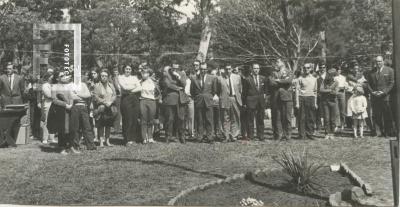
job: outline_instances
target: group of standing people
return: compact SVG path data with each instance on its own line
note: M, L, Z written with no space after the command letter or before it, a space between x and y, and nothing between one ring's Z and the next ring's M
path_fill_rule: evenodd
M57 135L62 154L78 153L83 140L88 150L95 150L97 141L100 147L110 146L111 127L118 132L121 122L124 142L127 146L137 143L154 143L161 131L165 131L165 142L178 141L184 144L188 138L200 142L212 143L216 141L257 140L266 140L264 121L266 108L271 110L273 138L277 140L291 140L293 127L297 127L299 139L315 139L316 131L324 127L326 139L335 138L334 134L343 130L345 126L353 128L355 138L364 137L364 124L368 126L373 135L382 136L392 136L394 132L394 120L392 115L394 78L392 69L384 64L383 57L377 56L376 67L370 71L361 71L357 64L345 75L340 68L328 68L323 63L317 69L310 62L294 72L288 69L283 61L277 60L270 75L262 76L260 64L254 62L247 67L237 67L227 64L223 67L209 65L205 62L195 61L192 67L185 70L176 62L164 67L159 74L143 64L137 71L128 65L124 66L121 75L116 67L111 71L104 68L100 70L92 69L87 76L83 76L80 85L73 82L73 70L60 71L49 69L42 79L28 82L14 72L12 63L7 65L5 74L0 77L0 89L2 105L23 103L24 94L31 94L32 107L37 109L32 115L31 119L39 119L43 143L54 142Z

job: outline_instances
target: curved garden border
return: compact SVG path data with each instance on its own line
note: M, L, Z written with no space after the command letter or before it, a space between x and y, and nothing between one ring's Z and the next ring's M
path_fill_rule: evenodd
M331 194L329 198L329 202L331 206L352 206L347 202L342 200L346 200L350 199L351 202L362 205L366 205L366 202L363 201L363 197L368 196L372 196L373 191L369 184L365 182L344 163L340 163L340 167L338 170L349 176L349 178L355 182L357 186L355 186L350 190L346 190L342 192L338 192ZM229 183L239 179L244 179L248 175L252 174L257 175L260 173L266 173L279 169L277 168L264 168L262 169L258 169L254 171L249 171L245 173L235 174L231 176L224 179L220 179L208 182L204 184L197 185L186 189L182 191L176 196L169 200L167 205L172 206L177 202L177 200L196 190L203 190L207 188L225 183ZM361 196L360 190L366 194ZM368 203L367 206L375 206L372 204Z

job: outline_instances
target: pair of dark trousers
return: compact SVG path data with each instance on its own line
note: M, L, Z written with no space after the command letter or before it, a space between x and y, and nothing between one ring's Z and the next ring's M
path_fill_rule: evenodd
M346 106L347 108L346 101L346 96L345 92L339 92L337 95L337 103L338 111L336 121L336 125L341 126L345 126L346 120Z
M71 145L71 140L69 134L63 132L59 132L57 133L58 137L58 147L62 148L63 149L68 149Z
M151 99L142 99L140 100L141 124L141 130L142 136L144 140L149 139L153 139L153 129L154 121L156 113L156 101Z
M213 107L209 107L203 106L204 107L199 107L195 108L195 116L196 118L198 135L200 139L204 138L209 139L211 139L214 131L213 122Z
M137 93L129 93L131 94L126 94L121 97L121 104L122 126L122 130L125 143L129 142L138 141L139 139L138 135L139 133L139 126L138 121L140 114L140 107L138 95Z
M213 106L213 121L214 127L213 125L214 131L214 135L217 136L222 135L223 131L221 119L221 108L218 106Z
M72 146L76 148L79 148L80 136L80 130L82 131L85 142L88 147L90 147L94 146L94 141L93 143L94 136L92 128L89 119L89 113L87 108L86 105L73 105L71 109L70 123L71 141Z
M300 114L299 121L299 136L300 138L311 137L314 132L315 114L315 109L316 111L315 104L315 97L313 96L299 96L299 100L300 104L299 109L299 116Z
M121 103L121 96L117 96L115 102L116 106L119 110L118 109L118 114L115 119L114 122L114 130L116 131L120 131L121 127L121 113L120 109Z
M278 100L277 102L272 104L271 107L272 112L271 116L274 136L275 139L280 139L283 137L287 139L291 139L292 129L292 120L293 102L291 101L280 101Z
M184 130L183 126L184 122L184 109L185 105L181 105L179 104L177 105L167 105L165 106L165 110L167 118L166 127L166 137L168 138L173 137L175 131L177 136L180 138L184 135Z
M327 134L333 134L336 126L336 120L338 112L337 109L337 100L335 99L331 100L324 100L322 101L322 105L324 117L325 133Z
M260 105L262 104L258 104L255 108L248 108L248 113L247 127L248 125L247 131L249 139L254 139L254 118L256 121L256 127L257 135L258 139L264 139L264 108Z
M321 119L324 118L324 112L322 101L320 97L318 97L317 100L318 109L316 111L316 128L317 130L321 129L323 123L322 123Z
M374 96L371 100L372 107L373 111L372 110L373 115L373 119L375 124L375 128L378 136L389 136L393 134L393 124L394 126L393 120L393 116L391 106L389 100L384 100L380 98L376 98Z
M244 139L248 137L247 129L248 127L246 123L248 118L246 117L248 116L247 112L247 108L243 106L241 107L240 108L240 121L241 125L240 123L241 135L243 139Z
M237 139L240 133L240 107L235 98L236 97L230 97L229 99L230 103L230 107L228 108L221 108L221 122L223 126L223 134L225 138L227 138L231 137L235 139Z

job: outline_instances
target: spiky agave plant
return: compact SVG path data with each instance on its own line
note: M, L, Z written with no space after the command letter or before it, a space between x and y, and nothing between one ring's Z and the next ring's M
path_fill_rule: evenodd
M304 194L312 194L320 191L322 186L317 183L314 178L316 177L318 172L324 165L319 164L309 161L308 156L308 152L305 148L302 153L294 154L291 149L281 153L280 157L275 157L274 159L279 165L283 167L284 171L292 178L291 183L295 186L297 191Z

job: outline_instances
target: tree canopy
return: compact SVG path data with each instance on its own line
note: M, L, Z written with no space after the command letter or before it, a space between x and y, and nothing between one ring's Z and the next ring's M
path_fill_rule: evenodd
M190 0L77 0L70 1L54 0L8 0L0 4L0 62L13 61L20 64L24 60L32 56L32 24L37 23L56 23L61 21L64 8L69 8L72 23L82 23L82 68L101 67L114 67L118 65L148 62L152 67L159 68L174 58L187 65L195 59L199 50L199 44L204 35L204 10L208 10L209 32L212 33L209 47L211 53L207 57L224 63L245 64L252 61L258 61L270 66L278 58L285 61L293 71L305 62L322 62L322 50L326 50L326 59L329 63L344 60L355 60L367 63L369 59L377 54L390 54L392 45L391 0L270 0L243 0L194 1L197 9L194 13L194 17L183 24L179 21L184 15L175 8L190 3ZM322 30L326 37L326 41L321 41ZM321 45L326 42L326 49Z

